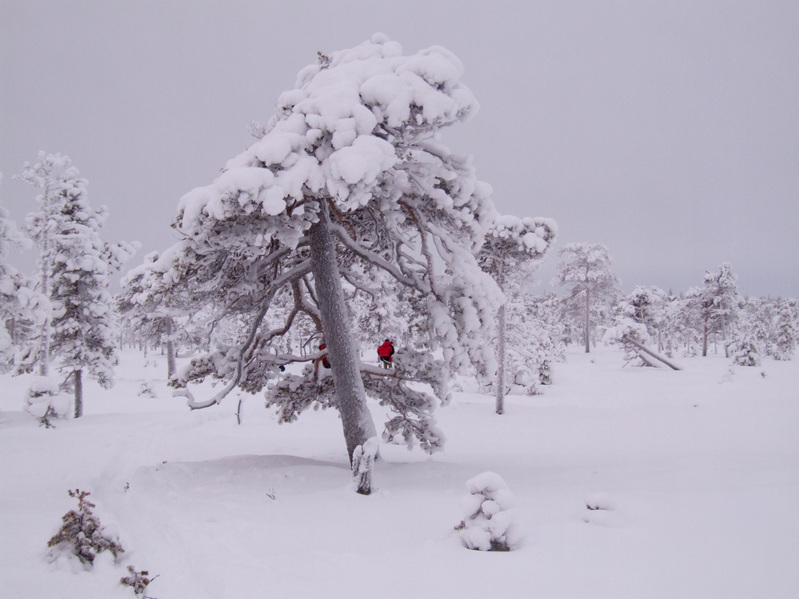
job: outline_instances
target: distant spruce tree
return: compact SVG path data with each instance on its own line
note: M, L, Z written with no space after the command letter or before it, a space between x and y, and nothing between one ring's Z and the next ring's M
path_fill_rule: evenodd
M778 360L790 360L794 354L799 336L799 323L796 318L795 313L796 300L781 300L779 303L778 311L773 323L772 330L770 347L772 356Z
M117 362L116 352L118 325L109 290L110 276L121 268L125 262L135 251L135 245L124 243L110 244L102 241L99 232L107 216L107 208L94 209L88 201L87 182L66 156L41 152L35 164L26 163L18 178L41 190L37 199L40 209L29 214L27 222L29 232L39 250L38 268L40 291L50 302L52 310L39 335L37 361L42 375L48 375L51 356L58 356L58 371L68 373L74 389L75 417L81 417L83 409L83 374L85 369L103 388L113 385L113 369Z
M735 336L735 325L737 324L740 306L743 300L738 290L737 281L737 276L734 272L730 263L724 261L716 272L706 271L703 284L700 291L700 298L702 309L702 355L707 356L709 338L711 334L721 337L725 350L725 356L729 358L729 344Z
M584 336L585 352L589 354L591 333L595 324L591 316L600 312L599 308L607 305L616 299L619 294L619 280L612 271L612 262L606 245L595 243L568 243L559 250L560 261L557 266L557 271L551 285L571 287L567 300L574 308L582 313Z

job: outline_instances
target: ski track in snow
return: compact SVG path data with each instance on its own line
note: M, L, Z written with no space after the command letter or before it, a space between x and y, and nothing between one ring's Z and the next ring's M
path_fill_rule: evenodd
M166 363L145 367L141 354L125 352L112 391L87 383L84 418L58 422L56 430L46 430L21 411L26 377L4 377L0 405L0 448L3 486L0 496L0 598L132 597L132 590L117 584L128 564L160 575L146 592L160 599L274 596L279 597L654 597L785 598L799 596L799 524L794 513L799 501L799 392L799 359L730 371L729 361L719 357L676 359L685 370L624 368L621 353L604 347L585 355L576 346L554 370L554 384L537 397L508 396L505 416L494 415L492 397L460 392L436 417L448 440L444 452L431 456L384 443L376 471L377 493L365 498L352 491L340 422L333 411L308 412L292 425L278 425L257 396L246 396L241 427L236 425L234 397L216 408L192 412L165 385ZM500 474L516 499L516 513L523 537L521 549L507 553L470 552L461 546L456 531L467 480L487 470ZM67 489L90 490L96 514L127 550L121 565L100 557L94 570L86 573L64 559L48 564L46 543L74 502ZM136 396L143 380L153 381L156 399ZM369 402L378 423L381 416L377 404Z

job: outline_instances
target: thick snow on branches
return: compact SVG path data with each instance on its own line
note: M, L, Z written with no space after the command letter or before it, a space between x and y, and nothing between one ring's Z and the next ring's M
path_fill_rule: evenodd
M265 388L270 378L289 377L278 368L293 362L311 362L322 339L333 367L335 404L341 411L343 399L373 394L399 412L385 435L415 436L428 450L440 445L429 413L435 403L408 387L409 373L434 372L441 376L450 370L476 367L479 372L493 372L495 356L483 342L503 297L492 278L482 271L475 256L496 216L488 185L477 180L468 159L450 152L440 141L440 129L468 118L478 106L470 91L460 81L464 66L449 52L436 46L405 57L400 45L379 34L354 49L319 55L317 63L300 71L295 89L280 95L277 112L265 127L257 127L259 140L229 163L214 183L191 191L180 200L174 226L185 239L147 268L168 305L194 312L210 307L212 330L235 320L240 331L237 342L220 344L174 379L181 386L210 375L228 381L224 390L209 400L189 400L193 408L216 404L236 386L253 392ZM408 347L404 369L369 373L354 354L358 335L350 326L391 292L386 320L411 313L413 318L388 324ZM278 381L268 389L270 403L282 405L288 418L307 402L286 390L311 389L313 370L308 369L301 382ZM431 368L432 352L438 348L444 363ZM358 423L369 421L368 411L359 409ZM365 424L357 444L365 443L369 426ZM432 385L440 399L442 384ZM299 345L314 352L299 354Z
M514 216L503 216L498 218L487 234L478 258L482 268L492 276L506 296L507 303L499 308L497 316L498 324L496 348L498 366L494 387L496 398L496 412L502 415L506 383L507 349L508 313L518 312L519 304L523 302L520 291L522 284L529 280L553 242L557 231L557 224L549 218L518 218ZM528 388L535 388L535 381L539 376L532 371L540 369L543 361L534 359L535 354L540 354L541 343L546 337L541 329L535 330L530 326L522 335L511 335L511 345L517 358L511 362L514 367L510 377L514 382L525 380Z

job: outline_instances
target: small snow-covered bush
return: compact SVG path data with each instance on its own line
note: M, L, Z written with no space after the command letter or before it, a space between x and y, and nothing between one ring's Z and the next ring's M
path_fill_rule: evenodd
M52 561L56 560L62 555L72 555L77 557L86 569L90 569L98 553L109 550L116 560L125 551L117 539L107 536L98 518L91 510L96 506L88 500L89 492L77 489L68 491L69 496L78 499L78 510L71 510L62 517L62 527L48 542Z
M469 493L462 502L465 517L456 528L460 533L461 540L465 547L475 550L486 551L509 551L517 548L521 539L518 525L514 523L515 515L513 508L515 500L501 476L492 472L485 472L467 481L466 485Z
M156 398L157 396L153 386L152 382L146 381L141 384L138 394L139 397L145 397Z
M140 596L144 599L156 599L144 594L147 588L159 575L152 576L151 578L147 570L137 571L132 565L128 565L127 568L129 575L120 579L120 584L131 587L137 597Z
M61 392L58 380L52 377L39 376L32 379L26 394L25 410L48 428L53 428L52 420L67 418L71 407L72 397L68 394Z
M760 357L758 349L753 341L749 339L743 339L736 344L732 358L733 365L751 367L760 365Z

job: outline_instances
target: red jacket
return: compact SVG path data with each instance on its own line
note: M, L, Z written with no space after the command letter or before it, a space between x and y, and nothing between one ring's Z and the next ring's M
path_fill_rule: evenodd
M377 352L379 357L384 358L391 358L394 352L394 348L392 343L389 341L385 341L382 345L378 347Z

